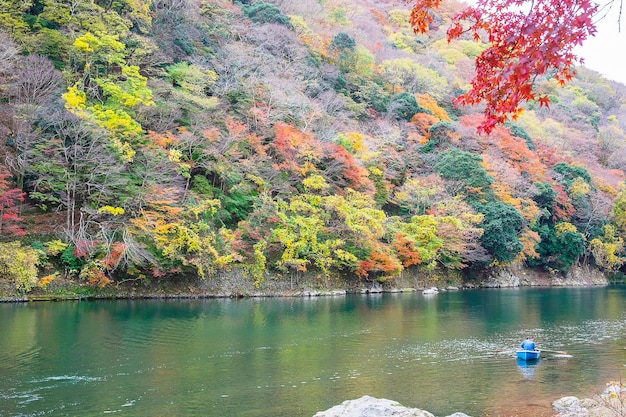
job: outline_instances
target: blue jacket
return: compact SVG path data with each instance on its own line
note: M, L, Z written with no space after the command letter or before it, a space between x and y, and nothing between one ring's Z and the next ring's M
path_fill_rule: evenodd
M520 347L525 350L535 350L535 345L534 341L530 340L531 339L526 339L521 343Z

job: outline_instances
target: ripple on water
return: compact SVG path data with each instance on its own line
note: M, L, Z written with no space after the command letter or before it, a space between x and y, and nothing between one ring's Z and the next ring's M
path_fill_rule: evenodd
M88 383L104 381L106 378L75 375L60 375L34 379L27 381L28 386L17 387L15 386L4 392L0 392L0 399L6 400L15 404L21 406L37 401L45 399L46 392L59 388L64 384L71 384Z
M0 369L13 370L19 370L22 368L28 368L31 364L38 356L40 354L41 348L37 346L33 346L28 349L17 352L12 351L4 352L0 352Z
M148 346L167 346L172 347L183 346L187 343L186 338L180 336L194 331L194 329L197 324L195 320L183 319L169 318L156 321L156 325L148 326L142 321L133 321L127 322L124 326L105 336L105 343L102 345L112 350L125 349L139 349L144 350Z
M589 320L575 326L567 325L555 326L548 329L527 329L526 332L533 334L541 346L545 346L551 349L567 350L583 348L590 345L605 345L607 341L617 340L621 340L626 330L626 315L620 320Z
M0 393L0 399L8 401L14 401L18 406L23 406L32 402L37 401L42 399L42 397L39 393L35 392L18 392L20 393L4 394Z
M59 376L52 376L39 379L31 380L30 383L44 383L52 381L56 381L74 383L74 384L82 382L92 382L103 381L106 379L103 377L94 377L75 375L61 375Z
M502 352L502 343L494 341L492 342L471 338L466 339L452 339L448 340L419 342L411 345L394 346L390 346L385 350L385 355L391 358L395 358L405 362L416 361L426 361L431 363L446 362L467 361L469 357L474 360L491 358L494 354Z
M388 345L382 353L384 357L405 362L418 361L433 364L447 362L486 360L498 355L514 356L518 345L523 336L529 333L534 335L539 342L540 346L546 346L546 348L567 350L574 349L578 346L605 344L607 340L620 340L626 332L626 320L616 321L593 320L585 322L579 326L557 326L550 328L540 327L513 331L509 333L493 335L488 340L472 338L431 341L417 341L413 344ZM572 354L552 354L553 358L572 358Z

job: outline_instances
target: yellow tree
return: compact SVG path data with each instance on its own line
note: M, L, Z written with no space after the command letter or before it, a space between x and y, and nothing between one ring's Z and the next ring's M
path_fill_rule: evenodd
M138 67L125 65L126 49L124 44L120 42L117 35L95 35L89 32L75 39L72 48L77 60L82 63L82 78L69 88L63 96L67 109L81 118L91 120L108 131L110 135L110 144L122 161L130 162L136 153L132 146L144 134L141 126L133 117L133 109L139 105L153 105L152 92L147 86L147 78L141 75Z
M624 240L620 237L616 235L616 229L611 225L605 225L603 228L603 235L595 238L591 240L589 247L593 255L597 265L608 270L615 270L625 263L626 259L622 256L624 252Z
M614 201L613 209L612 210L613 220L622 234L626 233L626 186L623 182L620 186L618 193Z
M208 220L217 210L219 206L219 200L207 200L195 205L180 206L177 202L179 195L179 190L160 188L154 188L139 216L131 220L132 228L128 231L136 245L146 247L152 255L144 257L152 263L153 272L157 275L183 272L191 270L195 272L202 278L218 269L224 268L233 261L234 257L226 250L228 234L215 229Z

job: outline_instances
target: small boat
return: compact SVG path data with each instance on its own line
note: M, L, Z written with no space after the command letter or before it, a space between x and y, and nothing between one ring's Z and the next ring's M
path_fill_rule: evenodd
M427 289L426 289L422 291L422 294L427 295L431 295L438 294L439 290L437 287L432 287Z
M540 355L540 350L525 350L521 349L516 351L517 358L528 361L529 360L534 360L539 359Z

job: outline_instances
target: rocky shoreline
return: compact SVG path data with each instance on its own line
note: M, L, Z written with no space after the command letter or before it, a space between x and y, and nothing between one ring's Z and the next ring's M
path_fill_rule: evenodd
M571 396L561 398L552 403L553 409L558 413L553 417L620 417L626 415L626 389L621 382L610 382L602 393L592 398L581 399ZM416 408L409 408L389 399L381 399L366 395L360 398L346 401L327 410L316 413L313 417L385 417L389 416L398 417L436 417L428 411ZM470 417L466 413L456 412L445 417Z
M552 402L553 409L559 413L553 417L621 417L626 416L626 388L623 382L615 381L611 381L599 396L597 395L592 398L586 398L580 399L574 396L568 396Z
M104 288L94 288L76 280L68 279L57 279L45 288L36 287L32 292L25 294L16 293L11 282L0 280L0 302L19 302L97 299L153 299L271 297L302 297L339 296L349 294L363 294L413 292L421 292L428 289L435 288L439 291L485 288L506 288L530 286L596 286L609 284L605 275L599 270L588 267L578 267L571 270L566 274L539 271L521 267L508 267L483 271L472 274L470 279L459 274L438 275L434 274L424 275L405 274L395 278L392 282L360 281L356 282L345 277L333 277L321 278L316 275L304 275L296 278L276 277L269 277L257 288L251 279L240 271L231 271L212 278L203 280L196 277L184 277L153 283L149 281L131 280L113 284Z

